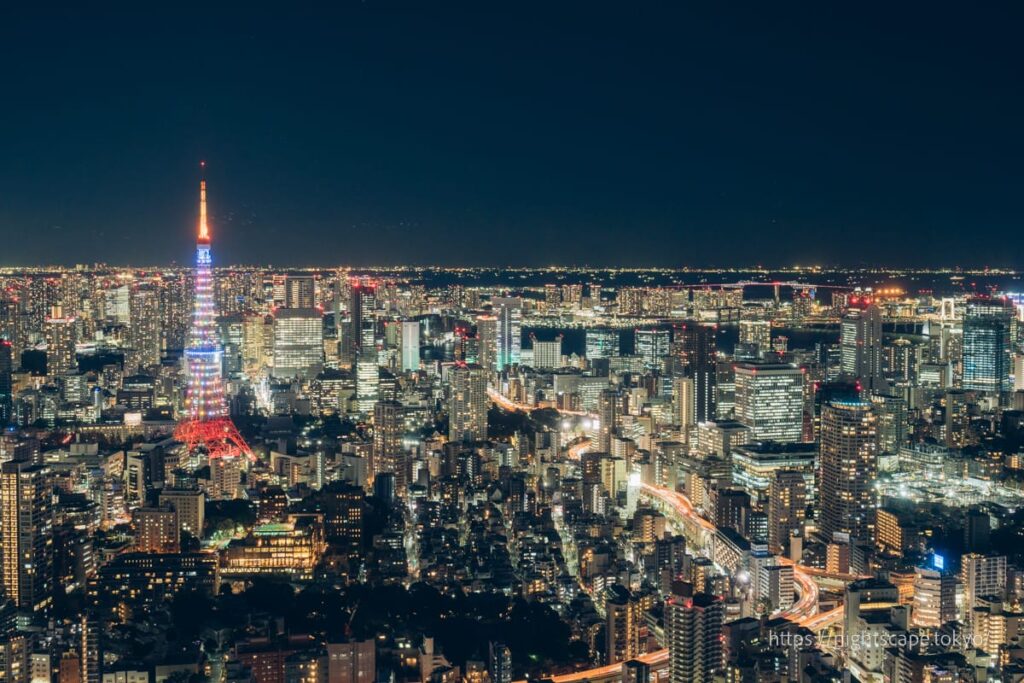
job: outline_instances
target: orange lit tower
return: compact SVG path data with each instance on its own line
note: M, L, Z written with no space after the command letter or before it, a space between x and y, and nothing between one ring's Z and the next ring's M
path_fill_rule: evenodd
M211 242L207 217L206 183L204 178L200 186L200 209L197 245L193 321L185 355L188 377L184 419L180 421L175 431L175 438L186 444L190 452L200 449L205 451L210 459L245 455L252 458L252 453L228 415L222 378L222 348L217 329L211 266L210 246Z

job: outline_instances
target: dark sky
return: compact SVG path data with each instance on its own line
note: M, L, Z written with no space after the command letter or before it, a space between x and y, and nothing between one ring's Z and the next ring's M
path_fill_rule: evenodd
M0 10L0 265L91 262L158 264L192 259L198 159L208 160L215 257L220 263L538 265L558 264L627 265L845 264L1019 266L1024 250L1021 9L921 3L669 2L366 2L325 9L165 3L163 14L137 3L100 9Z

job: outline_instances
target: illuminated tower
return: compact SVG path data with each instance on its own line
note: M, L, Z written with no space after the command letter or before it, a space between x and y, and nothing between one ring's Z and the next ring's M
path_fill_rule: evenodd
M200 190L200 211L196 260L194 305L191 331L185 353L188 376L188 383L185 404L185 419L179 423L175 433L176 438L186 444L190 452L202 447L210 458L235 457L244 454L251 457L251 451L228 416L222 377L222 350L216 324L210 249L211 242L207 219L206 184L202 179Z

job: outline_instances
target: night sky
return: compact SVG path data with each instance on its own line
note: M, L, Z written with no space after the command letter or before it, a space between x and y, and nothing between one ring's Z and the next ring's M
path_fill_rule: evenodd
M0 219L3 266L61 263L167 264L192 260L199 159L207 159L215 258L219 263L517 265L581 264L634 266L844 264L1018 266L1024 253L1024 98L1019 9L916 3L710 3L411 2L407 5L369 0L332 9L242 9L238 2L157 13L136 2L99 11L5 8L0 16Z

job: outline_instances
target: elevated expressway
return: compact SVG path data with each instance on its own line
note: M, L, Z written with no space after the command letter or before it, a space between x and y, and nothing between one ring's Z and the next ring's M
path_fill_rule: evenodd
M819 582L840 586L860 577L843 574L833 574L823 570L798 564L786 557L778 557L780 563L793 566L794 580L799 596L792 606L773 615L786 618L816 633L829 629L841 622L843 615L843 606L822 613L818 613ZM639 495L651 502L680 527L690 547L706 556L710 554L719 531L713 523L700 516L686 495L665 487L639 484ZM622 662L581 671L548 677L554 683L617 683L622 681ZM663 648L640 656L638 660L649 665L653 674L668 676L668 650ZM513 402L495 390L488 388L489 398L500 407L509 410L532 411L535 407ZM576 461L590 446L589 440L582 440L570 447L567 455ZM570 411L558 411L566 414L587 415Z

